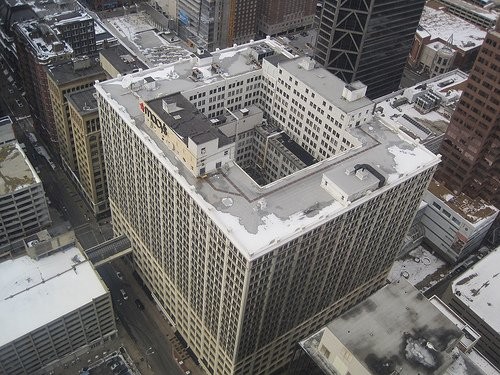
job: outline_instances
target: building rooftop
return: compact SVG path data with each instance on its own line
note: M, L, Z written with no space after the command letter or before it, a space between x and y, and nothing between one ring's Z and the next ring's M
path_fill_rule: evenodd
M82 8L78 3L72 1L66 0L47 0L43 1L35 0L15 0L18 1L22 1L26 3L31 6L31 8L36 14L39 19L42 19L46 17L49 19L69 13L70 14Z
M468 307L480 318L494 330L500 334L500 293L498 292L500 288L500 271L498 266L500 263L500 248L498 248L486 256L452 282L452 291L455 297Z
M250 260L281 245L281 241L290 239L318 226L373 197L386 191L396 184L437 164L440 158L415 142L403 133L378 117L368 124L348 130L358 140L360 145L264 186L259 185L234 163L227 164L221 173L210 175L202 180L196 178L183 165L161 139L145 124L144 115L139 106L139 100L145 101L205 85L209 82L223 82L233 76L262 69L248 58L248 44L213 53L223 72L215 74L210 67L198 67L203 73L203 78L195 82L189 78L195 64L195 60L185 60L176 64L156 68L96 84L97 90L123 118L184 188L192 192L193 197ZM321 187L323 173L345 173L346 169L368 162L387 179L384 186L346 206ZM156 79L156 88L152 90L139 87L131 91L131 83L140 84L146 76ZM273 41L265 41L276 48Z
M422 38L429 37L431 40L438 39L445 43L452 38L452 44L456 47L465 51L474 48L479 47L482 43L486 35L486 31L479 27L459 17L445 11L446 6L435 2L428 2L423 11L417 32Z
M488 204L480 198L473 199L463 194L455 195L443 185L433 179L430 183L428 189L433 195L437 197L448 205L453 211L457 213L472 224L479 227L484 222L490 222L491 217L496 215L499 212L497 208Z
M12 124L14 124L9 116L4 116L6 117L0 117L0 144L11 142L16 140Z
M40 183L41 181L33 167L24 153L18 143L11 143L0 146L0 195L9 194L36 183Z
M478 367L482 370L485 375L500 375L500 370L497 368L487 359L479 352L474 348L468 355L469 359Z
M144 10L136 13L131 13L124 15L103 19L102 21L109 30L116 36L143 62L149 67L153 67L172 62L188 57L191 53L177 44L170 43L158 34L154 20Z
M201 144L215 139L219 139L219 147L230 143L229 138L214 126L206 116L199 112L197 108L180 93L175 93L162 98L151 100L146 103L158 117L180 137L187 146L189 138L196 144ZM172 106L172 110L168 112L164 109L167 105Z
M123 45L119 44L118 45L101 50L100 53L120 74L125 75L131 73L140 69L147 69L147 66L135 56L126 48Z
M85 257L79 249L74 246L37 260L25 256L0 262L0 321L3 322L0 332L0 347L67 314L101 296L107 293L107 289L90 262Z
M452 113L461 94L461 85L465 83L468 77L467 74L457 69L432 78L428 80L421 82L394 95L383 97L381 101L376 101L376 108L387 121L391 120L404 131L409 135L424 142L430 138L444 134L449 124ZM426 113L422 112L416 105L416 98L424 95L429 92L435 93L442 99L437 107Z
M460 7L460 8L465 9L472 13L474 13L483 17L489 19L494 22L496 21L498 14L493 10L489 10L466 1L460 0L447 0L443 3L453 4ZM496 7L500 4L496 1Z
M83 79L88 79L93 76L95 80L105 77L105 71L93 58L85 57L80 58L75 58L70 61L59 64L51 65L47 67L47 72L59 86Z
M325 363L325 374L337 374L334 370L328 367L330 361L322 358L323 356L318 347L326 331L340 341L362 366L374 374L389 374L395 371L400 374L423 375L441 373L453 361L448 350L454 347L462 332L444 315L408 282L402 280L396 283L389 284L364 301L355 306L327 325L320 331L300 343L306 352L318 363ZM331 353L332 361L335 356L341 357L340 353Z
M282 68L309 86L325 99L330 102L341 110L345 112L353 111L371 104L371 100L365 96L355 101L347 101L342 96L343 90L346 85L342 80L321 67L317 66L310 70L304 69L300 63L304 58L300 58L279 62L278 66Z
M73 50L68 43L60 39L56 32L49 25L38 20L31 20L17 23L16 26L24 36L25 40L31 45L32 49L40 60L48 60L56 56L63 55L69 55L73 53Z
M98 105L94 86L90 88L86 89L77 92L66 94L68 101L78 110L80 114L84 115L85 114L94 113L98 111Z

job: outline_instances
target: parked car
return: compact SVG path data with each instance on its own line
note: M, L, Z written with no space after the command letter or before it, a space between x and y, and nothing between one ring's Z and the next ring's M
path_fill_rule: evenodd
M122 276L121 272L117 271L116 274L116 276L119 278L117 279L123 280L123 276Z

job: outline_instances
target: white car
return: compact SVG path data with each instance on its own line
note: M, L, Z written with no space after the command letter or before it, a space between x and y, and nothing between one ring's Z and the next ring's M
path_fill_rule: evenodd
M124 300L127 300L128 298L128 296L125 290L124 289L120 289L120 291Z
M117 279L123 280L123 276L122 276L121 272L117 271L116 274L116 276L119 278Z

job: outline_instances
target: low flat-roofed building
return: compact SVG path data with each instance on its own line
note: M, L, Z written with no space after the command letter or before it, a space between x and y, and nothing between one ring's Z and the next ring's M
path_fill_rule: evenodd
M466 71L470 70L486 34L486 30L449 12L443 4L436 1L428 1L423 11L408 61L409 64L419 71L426 72L432 77L456 68Z
M31 234L49 225L51 221L42 182L18 143L9 143L0 147L0 252L9 251L9 245L22 239L27 235Z
M100 63L102 67L110 77L115 78L119 75L126 75L130 73L136 72L140 69L147 69L147 66L140 60L134 54L121 44L104 49L99 52L100 59Z
M421 293L405 280L400 281L386 286L365 300L352 308L303 341L299 343L305 353L290 366L291 374L326 375L345 375L349 374L364 375L398 374L411 375L441 374L452 375L483 375L482 371L460 350L464 334L449 317L424 297Z
M111 298L107 287L81 249L64 238L65 246L58 249L47 243L50 251L40 256L32 257L26 255L0 262L0 320L2 328L0 332L0 372L4 374L26 374L35 375L48 373L53 366L70 354L84 352L115 334L116 330ZM45 246L37 240L32 240L27 243L28 249L32 246Z
M387 121L391 121L403 131L414 139L419 139L421 143L431 151L437 153L457 103L462 91L462 87L466 81L469 75L457 69L452 71L439 75L387 96L375 100L375 112L382 114Z
M438 2L446 5L449 12L472 23L485 28L493 28L498 17L498 12L492 8L492 2L488 0L485 1L481 0L473 0L470 2L462 0L436 0ZM485 6L478 6L474 4L471 4L471 2L481 5L487 5ZM495 5L498 5L497 0Z
M486 256L473 266L455 279L450 285L447 291L443 297L443 301L447 303L456 313L476 330L482 336L475 347L492 362L496 367L500 367L500 272L499 268L500 260L500 248L498 248Z
M182 58L188 58L192 53L186 49L178 42L171 42L162 37L164 36L159 33L168 30L168 19L153 9L147 3L139 3L138 6L132 5L130 11L124 13L119 10L115 13L111 12L102 21L108 30L114 35L145 64L150 68L176 61Z
M464 194L455 194L434 179L430 183L428 189L424 195L423 199L427 204L420 222L424 229L424 242L450 262L455 262L465 257L479 247L498 214L498 209L479 198L472 199Z
M12 142L16 140L12 125L13 123L10 117L9 116L5 116L0 118L0 145L4 145L3 144Z

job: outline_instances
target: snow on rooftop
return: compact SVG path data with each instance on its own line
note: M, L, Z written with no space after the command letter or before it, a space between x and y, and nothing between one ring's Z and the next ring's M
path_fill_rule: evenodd
M120 16L101 20L109 28L115 31L115 34L119 35L122 42L132 49L144 63L150 67L158 66L163 63L169 63L189 56L190 52L178 45L169 43L163 38L159 36L155 30L155 23L145 11Z
M454 194L442 184L433 179L429 184L428 191L465 219L476 228L487 225L490 225L497 215L499 210L494 206L489 204L479 197L473 199L462 193L458 195Z
M8 194L41 182L39 177L20 146L17 142L4 145L0 147L0 195Z
M91 264L77 247L73 247L36 260L26 256L0 262L0 328L0 347L79 308L97 298L107 293L107 289Z
M479 27L456 16L443 10L425 6L420 21L419 26L425 30L416 31L424 38L427 32L431 39L439 39L444 42L448 41L452 35L453 41L453 45L463 50L468 50L480 46L486 36L486 32Z
M453 281L452 286L452 291L455 297L459 299L487 324L498 333L500 333L500 266L500 247L499 247Z
M473 363L483 371L485 375L500 375L500 371L488 360L480 353L475 349L473 349L469 354L468 352L468 356Z
M420 246L405 255L401 258L395 261L389 273L388 278L389 282L395 282L403 278L422 291L425 291L435 284L448 273L449 268L447 264L422 246Z
M408 174L414 172L416 165L425 165L434 159L433 155L423 148L412 148L404 149L399 147L395 145L388 148L389 152L394 155L395 168L400 177Z

